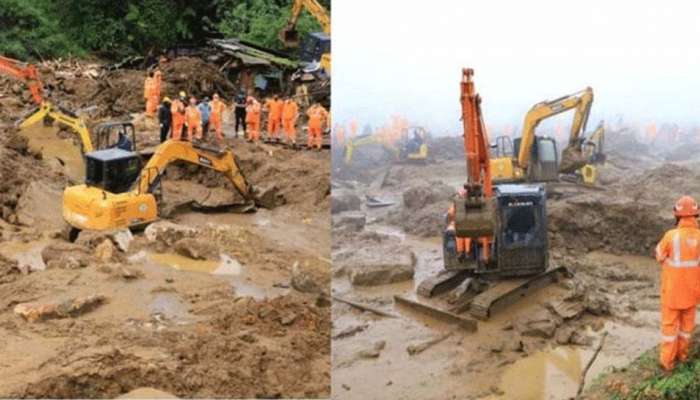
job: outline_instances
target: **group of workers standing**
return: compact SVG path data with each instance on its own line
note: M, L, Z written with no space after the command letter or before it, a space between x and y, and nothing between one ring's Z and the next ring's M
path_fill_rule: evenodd
M188 141L205 139L210 129L214 131L219 145L224 146L224 138L222 128L223 116L227 106L215 92L211 100L207 97L200 101L193 97L187 98L187 94L182 90L174 100L164 97L159 107L158 104L160 98L162 77L161 72L157 70L150 73L144 84L144 97L146 104L146 115L153 117L157 114L160 125L160 139L162 143L169 138ZM267 113L267 140L279 142L283 131L285 143L297 147L296 126L299 115L299 106L292 97L281 98L276 94L265 101L264 106L253 96L246 96L242 90L234 98L235 137L237 138L242 127L247 141L257 143L261 140L261 122L263 112ZM306 112L308 119L307 147L320 150L322 146L322 135L324 128L329 122L329 112L321 105L315 102Z

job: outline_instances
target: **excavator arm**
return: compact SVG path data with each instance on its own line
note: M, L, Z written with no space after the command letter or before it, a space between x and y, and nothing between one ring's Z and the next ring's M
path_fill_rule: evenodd
M584 143L584 154L590 164L597 164L605 162L604 142L605 138L605 128L604 121L600 121L596 129Z
M299 40L296 26L299 17L303 9L305 9L318 21L322 28L324 33L330 34L331 28L331 20L330 15L326 9L316 0L295 0L293 4L290 16L285 27L280 33L280 38L286 46L291 47L298 45Z
M398 158L399 154L399 149L395 146L391 144L384 138L380 135L375 134L371 135L363 136L348 140L345 145L345 164L351 164L356 148L373 144L381 144L383 148L393 155L394 157Z
M183 161L222 172L246 201L254 202L254 190L243 175L233 154L230 150L221 151L202 147L186 142L170 140L159 146L154 154L142 170L137 185L138 193L151 193L158 182L161 175L169 164L178 161Z
M48 117L57 122L71 129L77 134L81 141L83 153L91 153L94 149L89 131L82 119L68 110L57 108L47 101L41 103L37 111L20 123L19 127L23 129L41 121Z
M580 137L585 128L590 111L593 99L593 91L589 86L583 90L579 92L553 100L539 103L534 105L528 112L525 117L523 128L522 139L518 154L518 166L524 170L526 170L530 161L533 146L535 142L535 130L541 121L572 109L576 110L569 137L569 143L566 149L573 148L580 148ZM564 167L570 168L563 159L560 170ZM566 159L566 150L564 156ZM580 164L577 168L572 169L580 168Z
M39 106L43 101L43 85L41 81L36 66L29 64L25 64L19 61L6 57L0 56L0 71L17 79L23 80L28 87L32 95L34 102Z

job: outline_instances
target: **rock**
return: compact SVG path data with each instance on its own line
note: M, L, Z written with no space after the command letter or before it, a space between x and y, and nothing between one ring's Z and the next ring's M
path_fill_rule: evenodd
M167 221L159 221L149 225L145 230L144 233L148 241L153 242L160 242L167 246L171 247L178 241L187 237L194 237L198 233L197 229L182 225L177 224Z
M332 339L335 340L353 336L365 330L370 326L366 323L358 325L350 326L343 329L336 334L332 336Z
M264 187L258 187L256 195L256 203L260 206L267 209L272 209L280 206L285 204L286 200L283 195L284 194L279 193L279 188L275 185Z
M361 209L361 201L360 197L346 190L340 189L338 190L333 190L331 197L331 213L338 213L346 211L357 211Z
M22 154L26 154L28 150L28 138L22 135L15 133L10 133L9 138L5 144L6 147L17 152Z
M558 317L549 313L546 309L543 309L534 313L520 316L513 321L514 328L520 335L525 336L544 338L551 338L554 334L557 327L561 322Z
M361 286L369 286L387 284L413 279L416 260L414 253L406 246L385 244L387 245L371 246L360 249L348 259L343 261L341 266L348 270L351 284Z
M100 244L105 240L110 240L121 252L127 252L129 248L130 244L133 239L133 235L129 229L120 229L122 230L99 231L81 231L74 243L93 248Z
M363 230L365 226L366 222L366 217L364 213L358 212L348 212L342 214L333 225L335 229L335 227L345 227L350 230L356 232Z
M170 393L149 387L143 387L134 389L116 398L118 399L177 399L177 396Z
M41 253L41 257L43 261L48 269L54 268L71 269L83 268L88 266L96 261L95 257L90 253L86 247L70 243L55 243L44 248Z
M292 271L291 286L296 290L303 293L319 293L323 291L321 287L315 278L310 272L305 270L302 266L301 267L298 261L293 264Z
M182 238L174 244L174 248L177 253L186 257L198 260L214 260L219 258L218 248L213 243L201 239L189 238Z
M285 326L287 326L293 324L296 320L298 316L294 313L289 313L280 319L280 323Z
M557 344L564 345L569 344L574 333L574 329L568 326L564 326L557 329L555 337Z
M62 228L65 224L62 217L62 188L54 184L37 180L31 182L22 194L18 201L16 211L18 222L23 225L30 226L47 230Z
M105 239L100 244L95 247L95 255L97 259L103 262L107 262L111 260L114 256L115 248L111 240Z
M565 320L573 319L580 316L584 311L584 305L579 302L569 302L560 300L548 302L547 306L550 310Z
M358 358L377 358L380 356L381 352L385 347L386 343L383 339L374 343L372 348L368 349L362 350L357 354Z
M34 322L47 319L58 318L75 317L86 312L90 311L105 302L106 298L101 295L89 295L91 296L80 297L60 302L36 303L21 303L16 305L14 309L14 313L21 316L30 322Z
M584 296L583 305L586 311L592 314L597 316L610 315L610 304L608 298L603 294L592 290L588 290Z

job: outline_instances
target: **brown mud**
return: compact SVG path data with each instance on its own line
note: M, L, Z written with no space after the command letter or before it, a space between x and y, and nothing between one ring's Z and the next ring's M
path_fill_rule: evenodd
M382 317L339 302L333 303L333 394L338 400L387 397L401 399L520 399L533 400L574 398L582 372L604 332L608 332L605 346L587 376L588 386L599 374L627 364L657 343L659 318L658 266L650 254L663 232L674 224L669 208L680 194L700 195L700 184L693 184L697 162L668 163L664 154L654 154L627 129L609 133L608 163L600 168L600 183L595 189L566 183L548 185L550 263L565 266L574 273L572 278L562 279L497 312L488 321L479 321L475 334L441 322L393 302L394 294L445 307L445 300L418 298L416 285L442 268L441 234L450 197L463 182L465 169L462 152L461 138L440 138L432 152L436 160L426 165L354 165L333 176L335 186L343 189L333 193L333 295L383 310L399 318ZM352 284L356 249L379 249L397 245L416 256L414 275L396 283L386 284L380 279L372 286ZM394 204L386 207L369 207L366 196ZM417 354L408 352L417 345L424 350ZM383 255L387 260L395 258L391 253Z
M0 181L0 342L3 356L0 362L0 397L102 398L175 397L269 397L324 398L330 396L330 245L329 152L296 151L278 146L250 144L233 136L228 117L223 121L228 145L233 149L248 180L256 187L276 186L284 200L278 207L249 214L233 214L225 210L205 213L181 205L203 197L222 199L235 195L228 181L208 170L180 164L169 167L163 180L163 218L143 231L80 237L75 245L65 241L60 198L65 186L83 181L83 165L74 134L38 124L20 132L11 125L30 107L26 92L1 79L0 88L8 88L7 96L0 96ZM137 145L142 148L158 144L157 123L141 115L143 71L102 71L99 65L67 64L74 68L42 66L42 75L56 98L74 108L97 105L97 112L87 121L90 127L101 119L113 119L132 113L137 127ZM166 94L178 89L190 73L193 93L229 89L213 69L202 67L200 60L177 59L166 68ZM36 308L36 320L23 317L18 311ZM49 312L65 304L77 305L68 312ZM82 308L86 299L101 298L94 306Z

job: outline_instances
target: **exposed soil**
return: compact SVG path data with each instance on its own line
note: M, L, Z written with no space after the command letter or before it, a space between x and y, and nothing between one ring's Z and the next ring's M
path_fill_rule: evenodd
M223 122L228 144L233 149L248 180L258 188L277 187L281 200L274 209L260 209L254 214L234 214L226 210L203 213L189 207L193 200L224 201L235 194L227 181L212 171L182 164L170 166L163 181L162 220L132 235L122 232L91 236L83 233L74 245L65 240L60 197L65 186L82 182L82 160L73 135L56 127L35 126L21 132L10 126L31 106L24 90L0 78L0 156L4 160L0 169L0 294L0 348L4 349L0 366L0 397L100 398L154 396L250 398L261 397L323 398L330 396L330 220L329 152L298 151L264 144L255 146L233 136L228 114ZM141 115L143 71L102 71L99 64L69 63L42 67L42 77L53 90L51 98L74 109L93 104L98 110L87 117L90 126L100 119L113 119L132 114L138 132L137 143L141 149L158 143L157 123ZM193 59L177 59L165 67L165 94L184 88L194 94L231 89L212 67Z
M431 151L435 162L424 166L409 165L386 167L354 165L333 176L334 185L343 189L333 196L333 295L391 313L399 318L382 317L336 301L333 305L333 395L339 399L376 398L376 392L390 398L463 399L559 399L575 397L581 373L604 332L608 332L607 342L586 378L589 384L601 373L627 364L657 344L659 323L658 266L650 254L663 232L673 226L671 207L680 194L700 195L695 160L668 163L667 155L680 153L676 148L654 154L632 128L608 132L608 163L600 168L599 186L592 188L563 182L547 186L550 252L550 264L566 266L574 275L540 290L500 310L487 321L480 321L474 334L396 304L392 296L399 295L446 308L445 298L428 300L415 294L418 283L442 269L441 235L450 198L465 179L461 137L434 139ZM398 283L384 284L394 271L387 271L374 286L352 284L356 250L391 247L416 254L415 272ZM392 204L386 207L369 207L365 195ZM396 252L383 252L386 261L394 260ZM371 269L382 263L371 261L366 268Z

